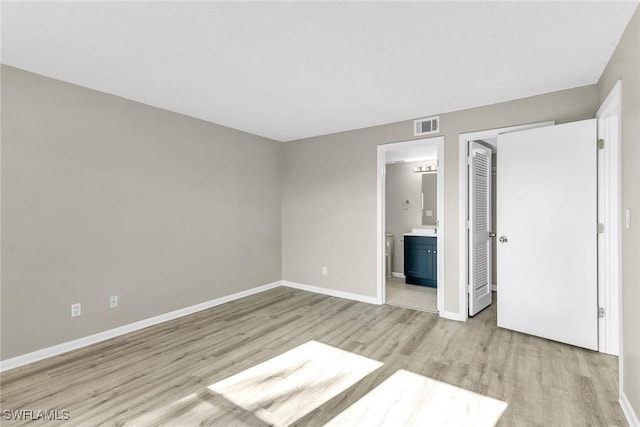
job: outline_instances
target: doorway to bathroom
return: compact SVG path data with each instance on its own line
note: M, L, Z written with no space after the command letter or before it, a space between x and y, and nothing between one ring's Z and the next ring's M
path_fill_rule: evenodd
M444 250L444 168L441 160L444 146L444 137L425 139L378 145L378 299L380 303L435 313L441 312L444 305Z

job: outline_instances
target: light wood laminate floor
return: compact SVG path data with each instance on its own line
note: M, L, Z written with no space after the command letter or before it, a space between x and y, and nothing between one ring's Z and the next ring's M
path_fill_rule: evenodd
M50 424L89 426L99 425L180 426L206 425L233 426L298 425L302 426L339 425L494 425L515 426L583 426L626 425L618 403L617 358L496 327L495 305L465 323L443 320L433 314L388 305L378 306L286 288L278 288L0 374L2 410L70 410L70 421ZM22 423L2 419L2 425L49 425L43 421Z

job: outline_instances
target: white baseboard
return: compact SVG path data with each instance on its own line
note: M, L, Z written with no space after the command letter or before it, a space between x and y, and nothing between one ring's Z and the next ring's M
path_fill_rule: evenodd
M375 297L371 297L353 293L341 291L309 285L288 281L283 280L281 285L293 288L326 295L363 302L371 304L379 304L379 300Z
M620 396L620 400L619 401L622 408L624 414L630 427L640 427L640 420L638 416L635 412L628 399L625 393L623 391Z
M404 273L396 272L392 272L392 277L402 278L406 278L405 277Z
M496 284L493 284L491 285L492 291L497 291L497 286Z
M450 320L459 321L466 321L466 318L463 313L458 313L452 312L444 311L440 313L440 317Z
M14 357L0 362L0 372L2 372L77 349L128 333L151 326L191 314L235 300L271 289L275 288L282 285L281 281L277 281L226 296L170 312L112 329L64 343L39 350L19 356Z

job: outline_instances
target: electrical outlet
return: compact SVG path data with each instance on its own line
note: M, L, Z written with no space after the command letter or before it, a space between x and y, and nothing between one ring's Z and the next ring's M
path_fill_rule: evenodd
M71 305L71 317L76 317L81 315L81 305L80 303L76 303Z
M117 308L118 306L118 296L110 296L110 303L109 303L110 308Z
M322 267L322 270L321 271L323 276L326 276L328 273L328 268L326 267Z

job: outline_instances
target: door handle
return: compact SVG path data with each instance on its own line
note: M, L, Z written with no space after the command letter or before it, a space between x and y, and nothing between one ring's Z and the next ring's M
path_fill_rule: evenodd
M503 243L507 243L508 241L507 237L505 236L501 236L499 239L500 242Z

